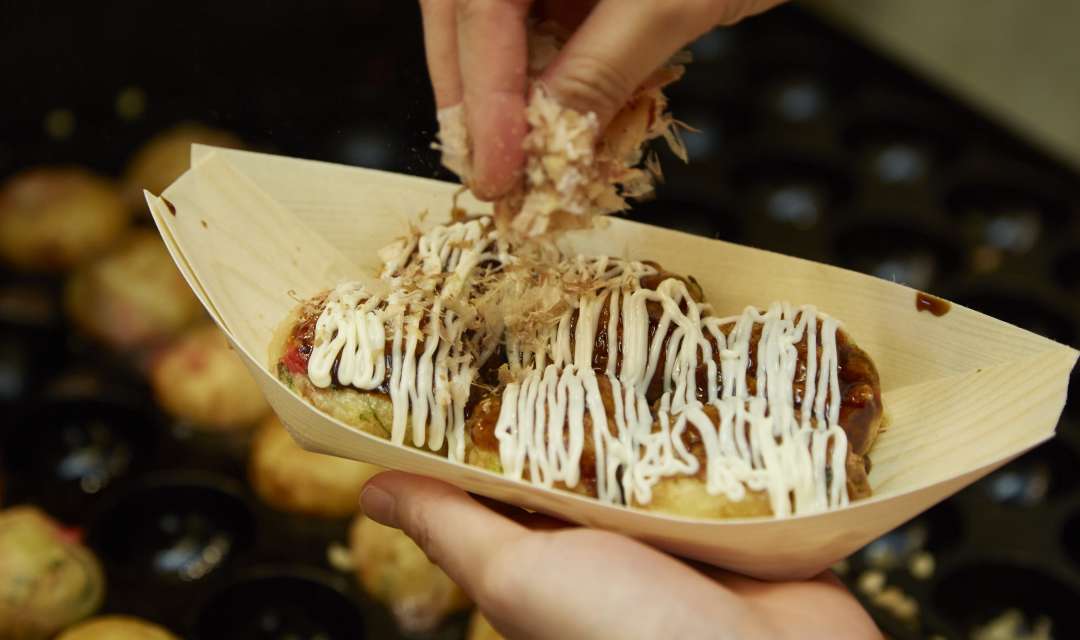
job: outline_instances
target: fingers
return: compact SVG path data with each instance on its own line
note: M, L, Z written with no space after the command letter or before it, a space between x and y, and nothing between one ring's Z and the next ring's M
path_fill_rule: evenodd
M458 0L457 22L458 52L463 86L467 126L474 145L471 189L481 199L494 199L510 190L520 178L524 157L522 142L526 133L525 104L527 57L526 19L532 0Z
M574 110L597 113L601 127L605 126L645 80L681 48L717 24L729 24L779 4L783 0L670 0L651 2L626 2L622 0L602 0L593 10L541 78L558 100Z
M374 476L364 488L360 499L364 513L379 523L401 529L420 546L429 557L470 594L476 594L482 569L493 549L508 545L528 532L524 527L484 507L459 489L435 480L401 472L390 471Z
M458 54L456 6L454 0L420 0L426 59L433 88L437 109L443 109L461 103L463 96Z
M738 598L680 562L641 543L613 533L580 528L571 528L549 533L533 533L506 549L495 549L486 571L485 588L477 602L491 622L509 638L635 638L762 637L751 632L757 627Z
M542 81L561 103L578 111L596 113L602 127L606 125L642 82L680 48L710 26L690 19L681 2L625 2L618 0L603 0L592 11L542 76ZM677 5L679 10L660 10L669 5Z
M361 494L364 513L382 524L402 528L451 578L465 589L497 629L509 637L532 638L570 637L601 638L705 637L715 632L718 619L730 631L748 628L747 609L729 592L679 562L636 541L615 534L578 528L534 533L480 504L462 491L437 481L399 472L385 472L372 479Z
M641 543L613 533L573 527L541 532L531 531L481 504L462 491L437 481L400 472L385 472L372 479L361 494L364 512L379 523L403 529L449 576L466 590L497 629L509 637L532 638L566 637L597 638L713 637L720 633L738 637L799 637L813 628L824 637L876 638L881 635L854 598L828 573L810 581L786 583L762 582L717 569L697 570ZM493 503L501 511L516 511L511 507Z
M524 161L522 142L527 130L525 115L527 53L526 18L533 0L421 0L426 54L437 105L440 111L464 102L466 125L473 148L468 184L480 199L492 200L504 195L519 182ZM582 24L542 78L558 100L577 111L596 113L603 128L637 88L657 68L685 44L716 24L729 24L777 5L784 0L667 0L652 2L543 0L543 14L568 26Z

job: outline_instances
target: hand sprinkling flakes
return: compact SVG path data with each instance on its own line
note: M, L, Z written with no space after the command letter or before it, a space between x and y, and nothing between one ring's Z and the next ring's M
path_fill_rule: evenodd
M622 108L611 117L604 129L596 111L582 112L563 105L541 77L566 44L565 34L556 24L549 22L529 28L529 99L525 109L528 132L521 143L524 154L524 175L495 200L496 219L503 227L531 237L559 230L591 226L593 216L623 211L628 207L627 198L639 198L652 193L654 181L662 176L657 155L645 152L645 142L663 136L676 155L686 161L686 151L677 133L677 123L666 111L667 101L661 90L664 86L682 76L684 55L678 56L648 76ZM460 104L439 111L438 116L443 164L475 188L477 178L471 169L473 161L464 105Z

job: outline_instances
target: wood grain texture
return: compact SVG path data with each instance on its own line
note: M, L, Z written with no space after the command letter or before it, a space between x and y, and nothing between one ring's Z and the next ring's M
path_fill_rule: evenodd
M735 245L615 219L600 232L579 233L565 239L569 249L657 260L671 270L697 276L718 312L727 313L779 299L812 304L841 319L859 344L871 354L881 371L890 423L872 451L875 497L832 512L781 519L707 521L638 512L567 493L546 490L410 448L396 446L331 419L292 394L267 370L265 353L274 329L299 297L310 295L343 279L361 277L377 266L375 250L402 234L420 211L428 211L427 224L446 219L456 185L368 170L245 152L196 148L193 167L165 192L178 214L154 213L174 257L239 351L273 407L299 443L308 449L440 478L466 490L584 524L624 532L672 552L758 577L776 579L810 576L1053 435L1077 351L957 305L943 318L915 311L915 290L845 270Z
M144 190L144 195L153 219L167 249L185 280L200 301L214 320L220 325L219 315L202 286L194 275L186 258L179 250L165 219L163 216L171 215L165 203L158 197L149 192Z

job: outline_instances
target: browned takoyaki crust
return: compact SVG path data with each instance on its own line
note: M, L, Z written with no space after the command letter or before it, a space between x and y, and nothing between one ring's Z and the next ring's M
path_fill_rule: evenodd
M179 338L156 355L150 366L150 381L158 404L172 416L186 420L195 427L213 430L243 429L251 426L270 410L259 386L251 376L239 355L234 351L221 331L211 323L190 327Z
M196 123L182 123L159 133L142 145L133 155L126 168L123 180L125 195L133 205L144 207L143 190L159 195L190 167L192 144L198 144L239 149L244 147L242 141L233 134Z
M654 504L657 492L662 493L672 491L685 495L694 491L685 486L682 490L664 486L671 481L682 478L695 481L700 487L700 495L705 497L706 465L707 459L700 433L696 428L689 428L683 431L682 440L687 450L699 460L698 470L696 475L665 479L654 488ZM849 499L854 500L870 496L871 490L868 479L869 465L869 457L852 452L850 441L845 461L846 485ZM743 516L771 514L767 493L747 491L751 500L759 503L754 508L754 513L739 513ZM720 423L719 412L714 405L706 405L701 409L714 425ZM695 507L699 509L723 510L728 509L717 496L711 496L704 502L709 502L711 506ZM831 459L832 443L830 442L825 459ZM685 515L693 515L681 511Z
M105 615L92 618L65 630L56 640L179 640L176 636L164 628L150 622L126 615Z
M846 331L839 329L835 332L838 363L838 379L840 395L839 426L844 430L848 443L845 467L848 496L852 500L868 497L871 493L868 477L870 466L869 451L883 423L883 406L881 395L880 379L875 366L867 354L855 344ZM808 337L795 344L799 358L793 382L793 395L795 410L801 410L807 380ZM747 390L752 394L757 392L757 355L762 325L753 326L750 339L746 369ZM698 481L704 482L705 456L699 433L696 429L688 429L683 432L684 445L699 459ZM708 379L708 368L702 363L696 371L699 398L705 396ZM707 405L704 410L714 424L720 423L714 407ZM815 358L820 362L822 351L819 323ZM709 509L725 511L724 501L716 502ZM727 336L734 327L733 322L722 326L722 330ZM739 506L740 516L761 515L755 510L747 514ZM767 509L768 503L766 498L757 506ZM674 491L669 487L661 487L659 492ZM712 345L714 354L718 352L714 341ZM717 365L718 383L722 382Z
M883 419L883 409L879 376L874 364L867 354L857 346L846 331L841 328L836 331L836 346L838 361L838 378L841 401L839 417L839 424L844 429L852 452L861 456L867 453L875 440ZM806 386L808 337L804 336L795 346L800 355L793 383L793 394L795 410L801 409ZM746 375L748 391L752 394L757 392L757 355L762 326L758 324L752 329L747 362ZM699 392L703 393L707 379L707 369L700 365L698 372ZM820 362L822 351L819 323L815 359ZM730 323L721 328L727 336L733 328L734 324Z
M870 486L867 477L870 463L867 454L877 435L883 420L880 380L875 366L867 354L859 348L843 328L836 331L840 401L839 422L848 439L846 471L849 498L854 499L869 496ZM494 471L501 471L495 429L500 409L500 397L494 394L478 400L466 424L469 441L467 462ZM581 459L581 481L572 491L596 496L596 465L591 418L586 414L586 434ZM607 306L600 312L592 365L598 373L606 369L608 347ZM793 395L796 410L801 409L807 374L808 339L806 335L797 345L799 360L793 384ZM753 507L747 512L748 505L729 508L714 501L705 509L719 517L726 515L759 515L759 511L769 512L767 495L752 497ZM750 393L756 393L757 348L761 338L761 325L755 325L751 334L747 367L747 385ZM703 480L706 466L700 436L696 429L686 429L682 436L687 449L699 457L699 480ZM654 404L663 392L664 355L667 349L663 347L656 373L645 395ZM671 499L680 502L691 500L690 494L698 490L686 485L659 487L659 502L664 502L666 493L672 493ZM614 415L611 385L605 375L597 378L607 414ZM675 276L655 265L658 273L641 282L643 287L654 289L665 280ZM650 318L650 341L655 336L662 313L659 304L648 303ZM698 396L704 400L708 381L708 367L703 363L697 368ZM695 302L702 302L702 290L692 278L681 278ZM815 358L820 362L822 350L819 323ZM714 423L720 423L714 407L707 405L705 410ZM734 322L721 327L726 336L734 329ZM718 365L720 353L714 340L712 352ZM716 376L720 376L720 366L715 366Z
M614 372L619 373L622 349L621 337L622 333L622 322L620 317L616 323L616 333L614 337L609 336L610 307L605 304L601 309L598 317L592 359L593 369L598 372L606 371L608 360L609 342L614 338L617 362ZM693 277L686 277L666 271L657 262L645 261L657 272L638 278L641 288L654 291L666 280L673 279L681 281L686 287L691 299L699 303L704 301L703 290ZM652 403L659 398L663 390L663 374L666 349L662 349L659 363L654 374L645 397ZM652 341L658 328L663 312L662 304L650 300L645 305L650 318L650 323L648 339ZM576 330L579 315L576 311L570 318L569 332L571 337L570 350L574 351Z
M838 328L836 335L840 400L839 422L847 437L847 454L845 460L846 491L851 501L871 496L872 492L868 477L870 462L868 454L883 421L880 381L876 368L866 353L859 349L844 330ZM692 428L682 432L683 445L699 460L698 471L694 475L663 478L653 489L649 504L634 504L638 508L687 516L708 518L754 517L772 515L768 493L748 490L743 500L731 500L726 495L710 495L706 489L706 456L700 433ZM793 383L793 399L797 410L802 407L807 375L808 339L806 335L796 346L799 359ZM761 325L754 325L749 343L746 379L749 393L756 393L757 349L761 336ZM697 369L699 396L704 396L708 374L705 365ZM713 424L719 424L719 415L715 406L707 404L702 409ZM815 356L820 363L821 351L820 325ZM721 327L726 336L734 327L733 322ZM832 441L826 458L831 459Z
M274 336L270 348L270 364L278 379L293 391L320 410L360 430L382 438L389 439L393 418L393 407L388 394L381 391L363 391L350 387L345 387L335 383L326 389L317 387L308 378L307 369L313 343L315 324L325 303L325 294L302 303L295 308L279 327Z
M20 506L0 511L0 638L15 640L44 640L52 637L63 628L92 614L103 602L105 591L104 573L99 561L90 550L73 540L60 524L35 507Z
M202 309L199 302L175 265L159 235L149 230L139 230L131 233L110 252L76 270L69 278L65 287L65 307L74 324L86 334L117 350L127 353L153 350L171 341L200 316Z
M879 377L875 366L867 354L855 344L846 331L838 328L836 335L839 387L841 397L840 424L844 429L853 452L865 456L874 441L881 424L883 412ZM593 368L599 373L607 367L609 337L608 332L609 311L606 305L600 310L593 354ZM681 277L666 271L654 263L648 263L658 270L656 274L641 279L641 287L654 291L665 279L676 278L685 283L692 299L697 302L703 302L702 289L692 277ZM796 409L800 409L806 381L808 340L805 335L796 346L799 353L799 363L794 382L793 391ZM646 399L652 404L663 394L667 341L669 337L665 337L654 376L646 392ZM747 367L747 382L750 393L756 392L757 347L761 336L761 324L752 329ZM646 307L650 317L649 341L653 341L664 311L659 303L649 302ZM696 371L699 398L704 398L708 383L708 365L703 360ZM715 341L710 339L714 363L719 363L719 350ZM817 340L816 359L820 361L822 350L819 322ZM734 327L734 322L721 327L726 336ZM621 339L621 321L616 324L616 341ZM571 335L573 336L577 314L571 317ZM621 341L616 346L616 353L621 354ZM718 365L715 369L719 383L720 369Z
M392 375L393 341L388 339L385 345L385 361L386 375L381 384L374 389L362 390L340 383L337 372L340 355L333 365L330 385L326 388L320 388L311 383L307 374L309 361L313 348L317 322L326 304L326 293L299 304L280 326L271 344L271 365L280 380L301 396L319 408L344 422L381 437L389 438L392 421L392 406L389 395L389 383ZM505 361L505 352L501 346L480 366L466 409L467 414L472 412L477 402L498 384L498 369ZM421 339L416 349L417 353L423 353L424 343Z
M130 221L130 209L112 182L80 168L70 167L40 167L27 170L8 178L0 187L0 259L21 270L58 272L69 269L104 252L122 236Z
M495 434L495 429L501 407L501 396L496 393L485 396L476 403L466 423L466 429L468 440L466 458L466 463L497 472L502 472L499 454L499 444ZM567 487L560 483L556 483L557 487L592 497L597 497L596 458L593 434L594 422L587 412L583 419L585 433L580 461L580 482L573 487ZM597 376L597 383L603 403L606 415L611 416L615 415L615 410L611 384L607 376ZM614 428L610 422L606 426L611 434L615 435ZM528 469L524 475L528 480Z
M253 440L248 465L248 478L257 496L274 508L291 513L324 518L342 518L355 513L364 484L383 469L367 463L306 451L296 443L276 416L272 415L262 423Z
M429 560L422 549L401 530L384 526L361 514L354 519L349 534L351 555L358 583L371 598L381 603L391 611L400 629L408 634L427 633L438 627L446 617L469 607L470 603L465 593L436 565Z
M847 436L851 451L861 456L866 454L875 440L883 419L883 409L879 376L875 366L867 354L857 346L846 331L841 328L836 331L836 345L838 361L838 378L841 401L839 421ZM593 368L598 372L606 370L608 354L608 308L606 304L600 311L593 355ZM793 385L793 394L796 411L801 408L806 383L808 335L795 345L799 354L799 362ZM653 290L666 279L677 278L687 284L688 292L696 302L703 302L702 290L692 278L683 278L665 271L653 263L658 271L656 275L641 279L642 286ZM752 329L746 371L749 393L756 393L757 352L763 326L757 323ZM664 383L663 378L669 337L665 337L654 376L646 392L646 399L654 404L663 393ZM650 317L649 342L654 339L663 311L658 303L649 302L647 308ZM708 363L702 360L696 372L699 399L704 399L708 385ZM710 339L717 380L720 384L719 350L715 341ZM820 363L822 351L821 325L819 322L815 358ZM721 329L725 335L730 335L735 323L727 323ZM621 339L621 321L616 326L616 340ZM571 336L574 332L575 314L571 319ZM621 354L621 341L616 347L616 353Z

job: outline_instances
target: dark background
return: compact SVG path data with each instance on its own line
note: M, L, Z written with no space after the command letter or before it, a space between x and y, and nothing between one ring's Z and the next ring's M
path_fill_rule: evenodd
M252 142L285 153L341 160L356 136L371 140L370 157L352 159L431 175L434 155L423 152L432 140L433 109L424 66L418 7L416 2L323 2L225 2L159 3L126 2L50 4L6 2L1 48L6 89L1 138L6 148L0 171L38 162L78 161L108 173L119 173L133 148L166 125L188 118L239 132ZM74 136L59 145L43 140L42 121L48 109L67 108L77 116ZM145 117L121 126L113 106L118 93L129 86L143 89L148 97Z
M959 101L792 6L713 34L693 46L697 61L672 92L672 112L703 132L686 135L692 162L684 167L671 154L662 153L667 180L654 200L630 212L637 219L853 268L938 293L1074 346L1080 343L1080 183L1075 175ZM435 119L423 58L417 2L305 2L69 3L2 3L0 34L0 178L32 165L75 163L118 177L132 152L152 134L189 119L235 132L259 150L447 178L430 146ZM899 637L966 636L970 629L1014 606L1029 616L1050 615L1055 637L1080 637L1080 510L1078 402L1072 401L1056 439L856 555L840 572L890 633ZM208 594L242 573L271 564L288 566L279 593L303 593L307 572L326 567L319 546L343 532L343 525L290 524L253 503L242 484L242 467L213 445L156 444L133 476L161 467L225 475L229 480L177 480L183 486L210 482L214 497L186 490L184 499L202 507L208 518L239 519L237 541L255 540L251 551L209 586L151 588L153 577L133 578L118 566L109 609L159 615L184 632ZM99 550L118 534L110 511L95 502L124 502L123 486L86 499L67 520L89 528ZM867 570L877 570L918 604L918 616L900 621L865 588ZM132 88L146 95L146 108L137 119L122 118L116 110L117 95ZM74 130L61 138L47 133L45 122L54 110L70 111ZM925 580L913 576L906 563L919 551L932 554L937 569ZM388 629L386 616L367 602L361 608L373 636ZM37 489L24 489L26 499L49 503L46 473ZM344 579L326 582L352 600L363 600ZM460 619L441 632L450 638L461 631ZM21 411L36 402L32 393L16 402ZM244 504L238 517L228 495Z

